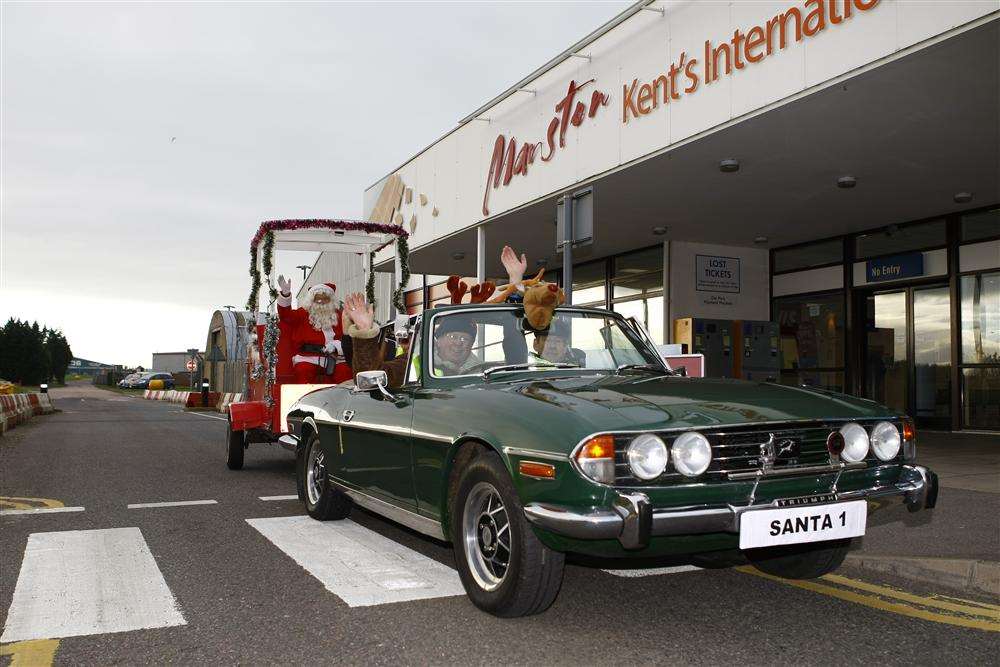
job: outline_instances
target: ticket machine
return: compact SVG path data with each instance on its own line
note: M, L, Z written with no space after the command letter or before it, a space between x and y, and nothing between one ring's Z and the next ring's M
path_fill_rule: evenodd
M778 382L780 369L779 342L780 338L778 323L768 321L745 321L734 321L735 337L734 376L746 380Z
M679 318L674 321L674 343L685 345L687 354L704 354L704 363L705 377L726 378L738 377L734 364L734 340L733 321L701 318Z

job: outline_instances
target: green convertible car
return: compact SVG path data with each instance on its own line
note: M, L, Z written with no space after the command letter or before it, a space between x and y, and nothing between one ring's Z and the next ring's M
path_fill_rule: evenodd
M345 518L356 504L425 534L454 544L457 567L468 595L477 606L501 617L543 612L557 597L567 553L606 558L682 556L694 559L750 563L766 573L789 578L815 578L839 567L854 539L874 523L898 516L888 508L931 509L937 499L937 475L915 464L915 431L909 418L871 401L815 389L731 380L688 378L667 368L643 328L611 311L561 306L546 332L533 331L516 304L437 307L410 321L412 343L405 351L393 349L372 368L358 369L359 348L378 340L354 340L356 381L315 391L298 400L288 416L291 444L297 448L299 493L310 516L320 520Z

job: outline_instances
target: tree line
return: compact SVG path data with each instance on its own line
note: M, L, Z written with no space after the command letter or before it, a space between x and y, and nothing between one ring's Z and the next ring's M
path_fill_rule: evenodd
M64 384L66 373L73 356L68 340L60 331L42 327L36 322L31 323L17 319L10 318L0 330L0 378L10 380L21 385L37 385L54 379Z

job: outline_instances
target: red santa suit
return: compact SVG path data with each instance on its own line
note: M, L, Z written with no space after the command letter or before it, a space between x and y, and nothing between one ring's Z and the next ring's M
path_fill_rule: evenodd
M321 383L338 383L353 378L352 373L344 358L341 342L343 334L342 328L341 311L335 311L331 325L318 329L310 322L310 313L308 309L311 305L313 296L321 291L327 293L333 303L336 287L332 282L312 286L300 307L293 309L291 305L291 297L280 294L277 300L277 309L283 332L290 332L293 352L292 363L296 383L308 384ZM336 363L333 375L327 375L324 370L324 359L314 350L302 349L307 345L320 347L327 353L335 355Z

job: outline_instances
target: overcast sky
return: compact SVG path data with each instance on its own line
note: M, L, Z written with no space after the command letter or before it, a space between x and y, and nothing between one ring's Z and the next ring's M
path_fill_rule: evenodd
M149 366L152 352L203 348L212 311L226 304L242 307L249 291L248 244L259 220L298 217L361 217L363 190L454 126L455 122L621 11L630 2L496 3L18 3L2 2L2 219L0 233L0 317L28 318L64 330L77 356L102 362Z

